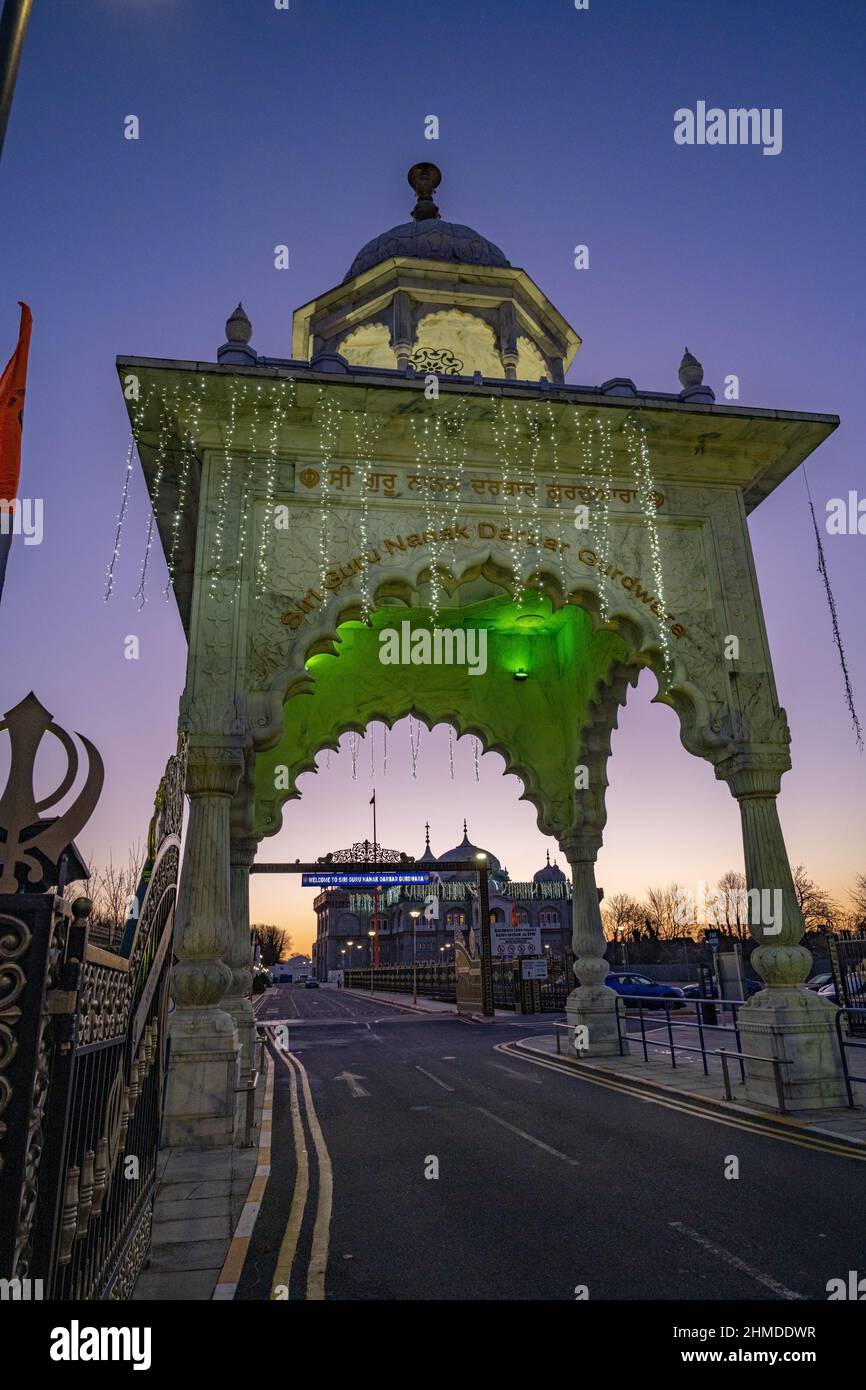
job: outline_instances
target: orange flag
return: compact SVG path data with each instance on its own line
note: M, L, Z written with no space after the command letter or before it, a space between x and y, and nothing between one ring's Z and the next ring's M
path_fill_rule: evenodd
M10 504L17 498L21 463L21 447L26 377L32 322L31 310L20 300L21 313L18 344L0 379L0 595L2 591L7 560L13 531L14 511Z

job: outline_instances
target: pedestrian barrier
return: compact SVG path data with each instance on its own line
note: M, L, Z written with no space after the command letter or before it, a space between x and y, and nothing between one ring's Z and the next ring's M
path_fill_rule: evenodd
M848 1102L848 1107L854 1109L856 1104L851 1083L853 1081L866 1082L866 1076L851 1074L848 1063L847 1050L857 1048L866 1049L866 1041L861 1037L866 1030L866 1006L846 1006L838 1009L835 1021L837 1038L839 1045ZM844 1037L843 1020L847 1023L848 1036ZM861 1036L854 1036L858 1032Z

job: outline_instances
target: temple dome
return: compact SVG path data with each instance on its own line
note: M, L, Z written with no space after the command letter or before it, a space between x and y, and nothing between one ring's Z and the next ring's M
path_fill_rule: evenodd
M555 863L551 864L548 852L546 866L536 872L533 876L533 882L537 883L566 882L566 876L562 869Z
M470 842L468 836L466 823L464 820L464 834L462 842L440 856L440 862L445 862L465 860L472 860L480 853L485 853L487 856L488 872L502 876L503 871L500 862L497 857ZM473 872L464 872L454 875L455 878L474 878Z
M389 258L404 257L483 266L509 267L510 263L500 248L470 227L430 218L398 225L367 242L358 253L344 279L343 284Z

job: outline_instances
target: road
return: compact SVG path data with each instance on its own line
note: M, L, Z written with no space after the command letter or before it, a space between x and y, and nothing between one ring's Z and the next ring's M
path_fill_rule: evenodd
M537 1064L507 1049L534 1033L551 1031L551 1016L465 1023L452 1015L425 1016L336 990L283 985L271 988L259 1014L260 1022L288 1020L273 1054L276 1075L271 1173L236 1297L243 1299L422 1300L574 1300L583 1288L590 1299L826 1300L826 1282L863 1267L864 1165L860 1161L807 1147L577 1077L554 1063Z

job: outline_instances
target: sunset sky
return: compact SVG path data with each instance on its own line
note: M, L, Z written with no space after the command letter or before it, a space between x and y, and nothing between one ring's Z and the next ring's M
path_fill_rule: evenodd
M174 743L186 648L174 601L164 602L165 562L155 551L147 606L134 602L149 510L137 464L113 600L103 602L128 445L128 422L113 363L117 354L214 361L232 308L242 299L259 353L288 358L292 309L339 282L362 243L410 215L406 170L421 158L444 170L437 198L443 217L477 228L531 275L584 340L567 380L592 385L623 375L647 390L678 391L677 366L687 343L720 398L726 373L739 375L742 405L839 414L842 424L807 466L819 522L831 497L866 496L863 229L866 224L866 133L861 85L866 16L861 0L838 0L828 12L810 0L731 0L725 6L597 0L580 13L569 0L480 0L460 7L294 0L288 13L263 0L36 0L0 170L0 359L15 347L20 298L34 311L20 491L45 500L45 541L13 547L0 613L0 709L7 710L32 688L64 727L90 736L106 760L106 789L79 844L101 862L145 835L157 779ZM793 770L784 778L780 809L790 857L839 899L866 862L863 844L865 760L854 745L800 470L754 513L750 526L779 693L791 726ZM470 739L455 745L452 781L446 729L424 734L414 780L405 723L390 733L385 777L381 726L360 748L355 781L347 748L301 780L302 799L287 805L282 833L262 846L260 859L312 858L370 834L369 798L378 789L380 841L413 854L423 849L425 819L438 853L459 842L463 826L522 879L559 851L536 831L535 814L495 754L483 757L477 783ZM689 887L743 864L737 805L708 765L683 750L672 710L650 704L656 681L645 673L613 736L606 840L597 875L607 894L675 880ZM698 103L783 109L783 152L768 158L756 147L678 147L673 138L675 109ZM866 536L824 536L854 692L866 720L864 609ZM252 918L289 927L299 948L312 941L312 894L293 879L253 879ZM274 270L273 246L288 243L292 269ZM590 270L573 269L575 244L589 244ZM141 660L124 660L124 637L139 636ZM439 116L440 141L424 141L424 118ZM122 138L126 115L140 117L140 140Z

